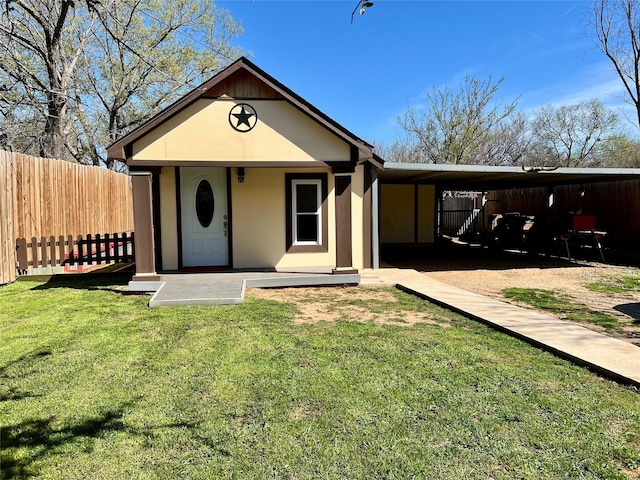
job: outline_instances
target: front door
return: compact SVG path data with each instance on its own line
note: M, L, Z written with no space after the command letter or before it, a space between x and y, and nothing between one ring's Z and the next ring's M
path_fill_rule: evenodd
M180 174L182 256L182 263L184 267L204 266L228 266L228 227L229 223L227 207L227 181L226 168L181 167Z

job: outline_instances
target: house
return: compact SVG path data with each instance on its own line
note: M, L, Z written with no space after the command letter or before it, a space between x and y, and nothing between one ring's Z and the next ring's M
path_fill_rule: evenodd
M136 240L136 273L133 280L155 281L161 272L222 269L271 269L294 272L353 273L373 266L372 212L374 208L373 186L378 171L383 168L383 160L374 154L372 146L343 127L245 58L240 59L136 129L108 147L108 157L126 162L132 175Z
M443 234L442 221L449 213L443 205L443 192L453 190L526 192L539 187L552 196L564 186L613 185L640 178L639 169L526 169L518 167L384 163L372 147L245 58L241 58L135 130L108 147L108 157L126 162L132 175L136 245L136 273L132 281L159 282L161 273L226 269L316 273L351 274L380 265L380 247L403 249L434 245ZM563 215L570 207L552 210L550 199L545 199L547 217ZM571 202L593 215L583 199ZM604 226L615 238L614 224ZM463 222L476 217L465 215Z

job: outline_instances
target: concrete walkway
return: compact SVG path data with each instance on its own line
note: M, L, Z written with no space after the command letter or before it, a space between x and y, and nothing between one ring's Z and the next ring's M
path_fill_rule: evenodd
M394 285L403 290L470 317L524 340L529 343L598 372L617 381L640 388L640 348L631 344L596 332L572 323L499 301L442 283L412 269L383 268L379 270L371 270L363 272L361 285Z

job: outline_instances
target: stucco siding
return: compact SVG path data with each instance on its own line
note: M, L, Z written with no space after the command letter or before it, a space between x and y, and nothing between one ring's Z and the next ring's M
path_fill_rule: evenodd
M381 190L380 224L381 234L380 232L381 243L434 243L435 209L435 187L431 185L416 185L408 184L404 185L388 184L382 184Z
M380 210L381 238L381 243L414 243L414 227L415 223L414 202L414 185L391 185L383 184L381 187L381 206Z
M336 253L335 246L335 204L334 181L329 169L291 169L269 168L246 168L245 173L245 183L238 183L233 174L231 185L233 241L233 268L265 268L274 267L279 270L304 271L331 271L335 266ZM286 253L286 208L285 173L297 173L328 172L328 251L316 253Z
M233 162L281 162L285 161L306 162L342 161L350 159L350 149L348 144L285 101L271 100L255 100L247 101L256 111L258 120L254 128L247 132L239 132L233 129L229 121L229 114L232 107L241 101L226 100L200 99L133 143L133 161L196 161L219 162L229 165Z
M163 270L178 270L178 241L177 220L176 185L175 168L171 167L163 167L159 177L160 194L161 244L162 266Z

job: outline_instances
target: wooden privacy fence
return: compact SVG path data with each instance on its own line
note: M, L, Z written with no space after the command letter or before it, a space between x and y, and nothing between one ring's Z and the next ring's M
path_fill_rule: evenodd
M32 237L30 243L24 238L17 239L16 243L17 269L19 274L26 274L28 270L53 268L61 265L66 272L82 272L98 265L133 261L135 254L134 233L129 234L125 233L119 234L109 234L92 236L88 235L84 239L82 235L75 239L70 235L66 237L62 236L57 237L41 238Z
M129 176L102 168L82 165L61 160L39 158L17 153L0 150L0 285L14 281L17 275L16 241L20 238L29 239L64 235L65 239L70 235L77 239L81 235L109 232L132 232L134 227L131 184Z
M488 223L491 214L515 212L536 217L551 226L555 226L558 231L568 228L568 220L571 214L595 215L597 229L608 232L604 243L609 247L636 253L640 250L640 180L627 180L623 181L584 184L562 185L524 189L516 189L493 191L488 194L489 201L485 207L485 217ZM491 228L487 224L484 228Z

